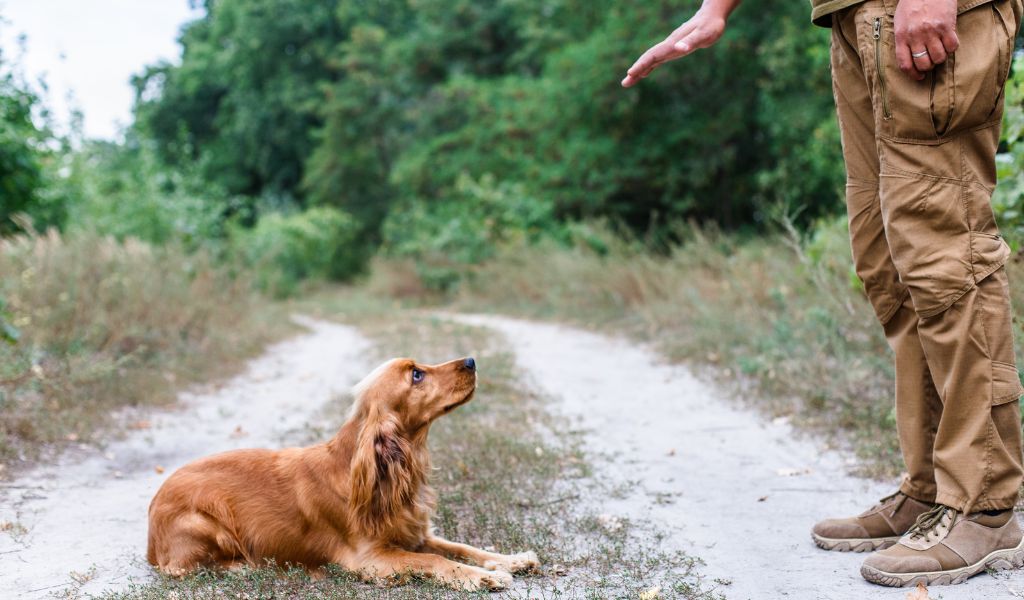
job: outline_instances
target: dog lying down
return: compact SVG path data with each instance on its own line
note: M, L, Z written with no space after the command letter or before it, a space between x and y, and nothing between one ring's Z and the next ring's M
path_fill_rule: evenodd
M183 576L201 567L236 568L245 565L261 566L271 559L278 564L298 564L316 574L323 565L336 564L368 581L401 581L408 575L433 578L455 588L501 590L512 582L511 574L535 569L539 563L533 551L504 556L433 536L430 518L436 499L427 481L431 463L426 442L432 422L470 400L476 388L476 364L471 357L432 366L421 365L409 359L394 359L380 366L354 388L355 401L347 420L331 441L306 448L237 450L207 457L184 466L167 479L150 504L147 560L165 575Z

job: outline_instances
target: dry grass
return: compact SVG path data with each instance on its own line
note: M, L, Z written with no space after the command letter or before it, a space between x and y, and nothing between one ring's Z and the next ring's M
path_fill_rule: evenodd
M444 301L457 309L500 312L537 318L566 320L584 327L624 332L649 343L671 359L714 368L705 373L733 385L745 400L774 416L785 416L810 429L828 434L834 443L855 448L868 474L891 475L900 470L892 399L893 375L890 352L872 311L852 270L845 223L823 224L812 238L801 239L794 232L747 240L688 227L679 229L680 242L652 250L650 244L627 240L600 231L570 249L557 245L508 248L492 261L467 274L459 288ZM408 265L380 262L369 286L376 292L411 301L437 301L431 294L417 294ZM1010 265L1017 308L1024 309L1024 267L1017 263Z
M64 444L87 441L113 423L112 411L120 407L163 404L173 400L178 385L225 374L287 328L268 305L257 298L246 281L215 266L201 254L187 254L172 248L157 248L130 240L120 243L108 238L82 234L65 238L53 231L44 235L26 235L0 241L0 297L7 306L0 318L20 331L18 343L0 343L0 464L15 468L35 458L46 448L57 450Z

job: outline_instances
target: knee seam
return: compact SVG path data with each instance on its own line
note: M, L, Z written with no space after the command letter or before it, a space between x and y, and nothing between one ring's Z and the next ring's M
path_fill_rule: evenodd
M951 296L952 297L937 308L917 312L920 318L929 318L937 315L947 310L967 293L977 287L978 283L983 281L1005 265L1006 260L1001 260L994 264L990 265L982 271L973 272L974 265L972 264L972 272L971 279L957 292Z
M879 316L880 323L884 326L893 319L898 311L903 305L909 293L908 289L904 288L896 297L895 295L896 300L886 312Z
M919 317L923 319L939 315L947 310L967 293L976 287L976 283L972 280L954 294L943 304L936 308L918 312Z

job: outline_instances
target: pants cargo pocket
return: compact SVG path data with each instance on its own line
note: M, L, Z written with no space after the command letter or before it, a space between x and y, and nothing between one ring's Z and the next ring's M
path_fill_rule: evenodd
M1022 464L1021 441L1021 423L1020 406L1018 402L1022 389L1016 368L1009 364L993 363L993 397L990 415L990 434L986 456L985 480L986 485L977 505L979 510L1010 508L1016 503L1021 480Z
M958 182L947 179L914 174L884 173L880 180L881 203L886 239L889 244L893 261L902 281L908 287L916 311L923 319L942 312L975 285L971 233L964 207L963 186ZM989 248L979 248L979 255L989 256Z
M1015 366L1009 364L993 361L992 368L992 404L997 405L1018 400L1024 391L1021 384L1019 374Z
M984 328L983 336L987 350L987 355L991 360L991 401L993 406L1014 401L1019 398L1024 390L1015 363L1008 282L1005 269L998 269L977 283L979 298L979 318Z
M971 232L971 259L975 283L980 282L1006 263L1011 253L1010 248L1000 235L977 232Z

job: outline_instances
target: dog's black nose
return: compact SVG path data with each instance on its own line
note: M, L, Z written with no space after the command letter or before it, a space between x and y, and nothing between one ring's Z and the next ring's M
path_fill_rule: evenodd
M464 360L463 364L464 368L470 371L475 371L476 365L474 358L470 357Z

